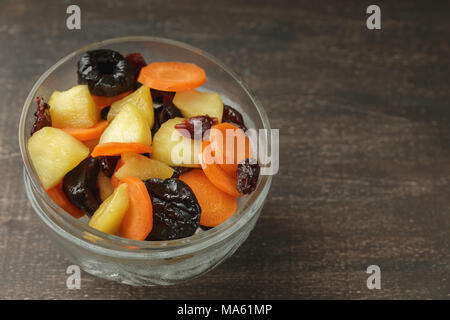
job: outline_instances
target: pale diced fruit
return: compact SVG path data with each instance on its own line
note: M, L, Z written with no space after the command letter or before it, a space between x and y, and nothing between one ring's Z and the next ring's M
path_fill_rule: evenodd
M90 152L88 147L67 133L60 129L49 127L44 127L32 135L28 141L28 149L32 164L45 190L47 190L55 186L63 179L64 175L77 166L83 160L89 156Z
M66 91L58 92L60 91L54 91L49 100L48 103L50 107L50 114L53 127L62 128L88 128L93 126L100 118L100 110L93 100L87 86L85 85L78 85Z
M99 144L114 142L125 143L139 143L149 145L151 145L152 140L150 127L142 115L134 105L130 104L125 104L103 133L100 139Z
M108 113L107 120L110 122L115 118L125 104L133 104L141 113L148 123L150 128L152 128L154 123L154 113L153 104L150 92L150 87L142 86L131 94L113 103Z
M173 100L174 105L181 111L183 117L188 118L203 115L207 115L211 117L216 117L220 123L221 122L223 113L223 103L221 99L219 94L212 92L201 92L195 89L186 91L177 92Z
M124 216L127 211L129 207L129 200L128 189L127 184L123 183L118 186L115 190L112 195L107 198L99 207L95 212L89 222L89 226L90 226L100 231L111 234L117 234Z
M201 149L201 140L194 140L183 136L175 127L175 125L184 121L186 119L177 117L164 122L154 136L153 143L152 158L165 163L170 166L199 167L198 154Z
M122 158L123 164L114 174L117 179L121 180L127 177L133 176L138 178L142 180L146 180L151 178L166 179L171 178L174 171L171 167L164 163L133 152L127 152L122 154Z
M99 192L99 194L101 201L105 201L114 191L114 188L109 177L104 174L102 170L100 170L97 179L97 185Z

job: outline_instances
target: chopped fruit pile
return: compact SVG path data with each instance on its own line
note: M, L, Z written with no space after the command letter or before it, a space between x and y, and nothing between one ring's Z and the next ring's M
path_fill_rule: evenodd
M195 64L180 62L155 62L148 64L140 53L133 53L123 56L114 50L103 49L85 52L79 59L77 72L79 84L65 91L54 91L46 104L42 97L37 97L37 109L28 144L28 150L36 175L52 200L75 218L89 216L89 226L103 232L134 240L148 241L171 240L192 236L200 227L204 230L217 226L232 216L238 209L238 198L256 190L260 169L252 150L242 115L235 109L223 103L219 93L196 90L207 80L204 70Z

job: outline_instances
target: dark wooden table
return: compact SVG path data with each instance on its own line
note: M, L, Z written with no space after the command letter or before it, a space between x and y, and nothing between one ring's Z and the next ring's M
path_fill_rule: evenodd
M269 299L340 298L450 298L450 175L449 6L443 1L403 2L375 1L381 8L382 30L372 31L366 28L366 7L372 3L361 1L229 1L198 0L194 1L77 1L82 11L82 30L69 32L65 25L67 1L39 1L3 0L0 4L0 178L0 298L128 299L257 298ZM135 288L98 279L83 272L81 290L67 290L65 270L70 263L52 247L25 196L22 180L22 163L17 143L17 126L22 105L34 82L55 61L73 50L94 41L126 35L155 35L187 42L217 56L244 78L267 110L273 128L280 128L280 168L257 226L245 244L230 259L200 279L178 286L162 288ZM368 290L366 267L373 264L381 267L381 290Z

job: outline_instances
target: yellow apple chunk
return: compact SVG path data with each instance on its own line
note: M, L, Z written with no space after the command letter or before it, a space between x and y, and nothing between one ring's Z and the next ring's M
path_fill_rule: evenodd
M127 152L122 154L122 160L124 164L120 167L114 175L117 179L121 180L127 177L133 176L138 178L142 180L146 180L151 178L166 179L172 176L174 171L171 167L164 163L133 152Z
M101 201L105 201L114 191L114 188L111 182L110 178L105 175L102 170L100 170L97 179L97 185L99 192L99 194Z
M183 136L175 127L175 125L184 121L186 119L177 117L164 122L154 136L153 144L152 159L154 159L165 163L170 166L176 166L197 167L201 166L199 164L197 155L201 149L201 141L188 138Z
M131 143L139 143L149 145L152 143L151 131L147 121L133 104L125 104L103 133L98 144L110 143L108 142Z
M219 94L212 92L201 92L195 89L186 91L177 92L173 100L174 105L181 111L183 117L188 118L203 115L207 115L211 117L216 117L220 123L221 122L223 113L223 103L221 99Z
M107 119L110 123L114 119L121 110L124 105L129 104L133 104L141 113L148 123L150 128L152 128L154 123L154 115L153 102L150 93L150 88L142 86L131 94L113 103L108 113Z
M59 129L51 127L44 127L32 135L28 141L28 149L32 164L45 190L47 190L55 186L63 179L64 175L77 166L83 160L88 157L90 152L88 147L67 133Z
M117 234L124 216L129 207L129 200L128 189L127 184L123 183L118 186L115 190L112 195L107 198L99 207L95 212L89 222L89 226L90 226L100 231L111 234Z
M53 127L62 128L89 128L99 121L100 117L100 110L93 100L87 86L85 85L78 85L66 91L58 92L60 91L54 91L48 102L50 109L49 109Z

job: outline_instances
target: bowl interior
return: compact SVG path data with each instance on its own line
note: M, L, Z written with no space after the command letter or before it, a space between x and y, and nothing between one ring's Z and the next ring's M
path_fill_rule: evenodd
M170 40L150 37L128 37L108 40L92 44L82 48L68 55L59 61L43 74L33 87L24 105L19 126L19 141L25 168L25 172L35 193L47 203L51 209L43 214L51 216L53 222L81 240L88 233L96 236L96 244L109 243L120 244L122 249L126 250L130 246L141 248L158 248L170 246L182 246L212 238L239 226L249 219L252 211L248 209L256 202L262 202L267 192L262 190L269 188L271 179L269 176L261 176L256 190L251 194L240 198L238 202L238 210L235 215L217 227L210 230L197 233L189 238L166 241L136 241L105 234L89 227L85 222L73 218L57 206L47 195L41 186L33 170L29 157L26 144L34 119L35 105L34 101L37 96L41 96L47 101L54 90L63 91L77 84L76 66L79 58L85 51L102 48L112 49L124 54L139 52L144 56L147 62L166 61L180 61L194 63L203 68L207 75L207 80L200 90L219 92L224 103L232 106L242 113L247 127L258 129L270 129L269 123L265 113L248 89L236 75L215 58L198 49L182 43ZM263 143L270 151L270 136L266 134L259 143Z

